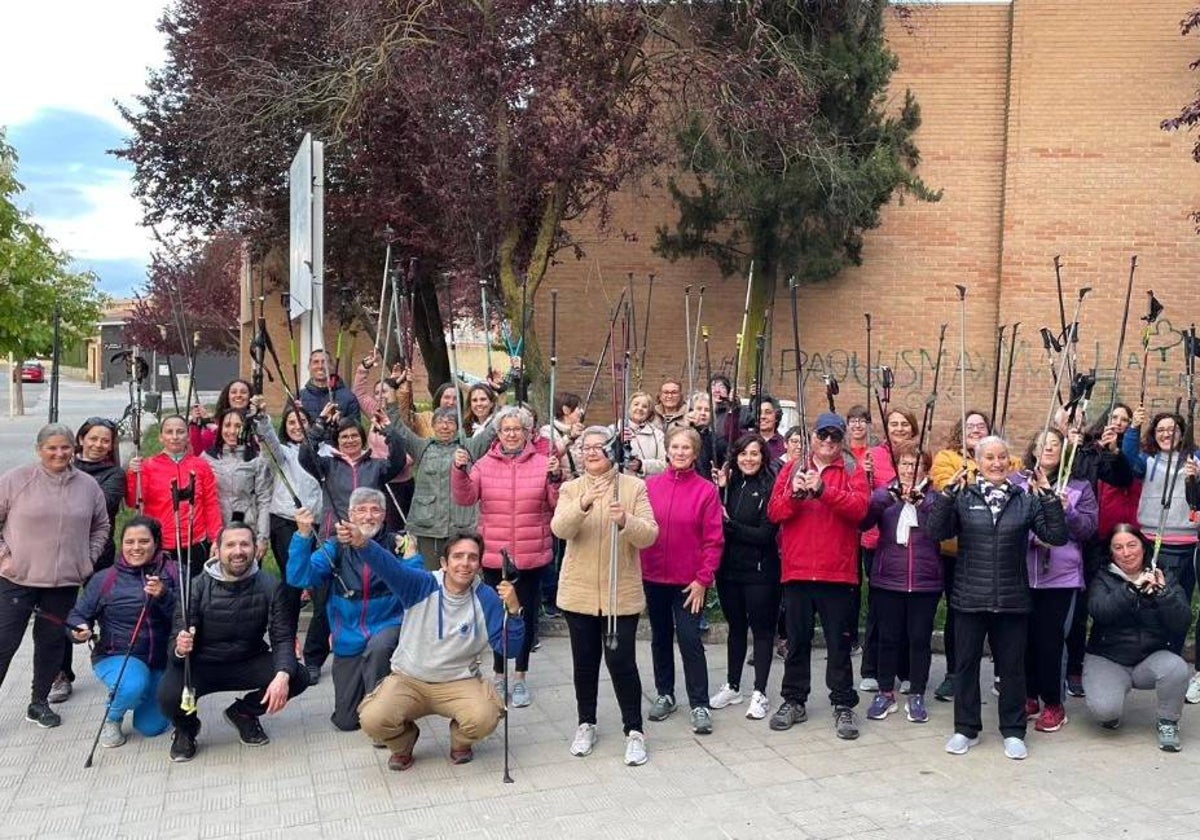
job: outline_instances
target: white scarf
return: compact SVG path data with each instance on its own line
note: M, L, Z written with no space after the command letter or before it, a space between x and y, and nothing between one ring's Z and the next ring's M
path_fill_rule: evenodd
M897 522L896 535L896 540L899 545L907 546L911 530L918 527L918 516L917 509L912 502L905 501Z

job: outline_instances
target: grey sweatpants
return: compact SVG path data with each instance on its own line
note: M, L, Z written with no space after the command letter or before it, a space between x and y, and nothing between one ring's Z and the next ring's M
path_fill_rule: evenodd
M331 719L335 726L344 731L353 731L359 728L358 706L366 695L385 677L391 672L390 661L398 642L400 629L398 625L387 628L372 636L363 652L355 656L333 656L332 677L334 688L334 709Z
M1178 655L1167 650L1160 650L1150 655L1134 667L1123 666L1103 657L1085 654L1083 669L1083 682L1089 710L1099 723L1121 719L1126 694L1132 689L1155 689L1157 696L1157 719L1177 722L1181 717L1190 670L1188 664Z

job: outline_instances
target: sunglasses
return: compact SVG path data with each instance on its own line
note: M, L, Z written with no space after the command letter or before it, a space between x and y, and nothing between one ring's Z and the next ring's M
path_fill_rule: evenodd
M89 427L96 426L102 426L109 429L111 431L115 431L117 427L116 422L110 419L97 416L87 418L84 422L84 425Z
M842 431L835 429L823 429L817 431L816 434L819 439L823 441L830 440L836 443L842 442L844 438L844 434Z

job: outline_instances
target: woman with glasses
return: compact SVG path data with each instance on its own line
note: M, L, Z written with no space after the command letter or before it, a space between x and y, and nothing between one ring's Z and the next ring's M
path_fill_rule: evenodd
M718 486L724 489L724 550L716 576L716 587L729 630L727 644L727 681L710 700L711 709L719 709L742 702L741 677L746 656L747 632L753 632L753 652L754 682L746 717L755 720L764 720L771 706L766 694L772 658L772 651L781 598L780 565L776 526L767 519L767 507L774 481L767 444L760 435L751 433L738 438L731 451L731 465L718 473Z
M666 453L662 429L654 424L654 412L653 399L649 393L637 392L629 399L628 422L624 429L625 439L627 446L627 460L625 467L628 472L643 478L661 473L666 467Z
M225 526L242 521L254 529L257 542L255 559L261 562L265 556L269 542L270 522L270 509L274 479L266 460L261 456L256 438L250 435L244 410L231 408L215 416L219 436L201 455L211 468L216 480L218 498Z
M332 537L322 543L316 534L314 514L304 508L296 513L297 529L286 556L286 578L296 588L329 588L326 610L331 639L334 704L331 721L338 730L353 731L359 728L358 706L369 691L391 672L390 661L398 641L403 613L401 601L378 576L373 575L358 551ZM373 488L359 487L350 494L349 521L369 540L373 540L391 555L401 554L407 567L424 571L424 561L417 552L415 540L398 535L386 528L386 502L384 494Z
M110 534L105 498L97 482L74 467L75 434L65 425L54 423L41 427L35 439L37 461L0 474L0 685L35 613L32 693L25 719L44 728L57 727L62 719L48 704L48 695L64 656L66 618L85 579L91 574Z
M1190 606L1196 581L1197 528L1188 499L1187 484L1195 481L1198 471L1191 434L1182 417L1170 412L1156 413L1147 424L1148 412L1138 405L1123 440L1123 450L1136 476L1143 479L1137 514L1137 522L1142 538L1148 544L1162 544L1157 557L1151 558L1157 568L1162 568L1168 581L1179 586ZM1187 630L1172 636L1167 649L1181 654Z
M507 405L496 413L497 440L472 467L470 453L464 448L456 452L451 484L454 501L461 506L479 505L479 523L485 546L482 575L488 585L495 587L502 581L502 548L507 550L518 572L514 585L523 610L526 630L520 649L516 652L512 701L513 707L526 707L533 701L526 681L531 650L537 634L537 619L540 606L542 574L552 559L550 523L558 496L558 459L539 453L529 440L535 423L526 409ZM503 696L508 687L502 683L503 659L497 653L492 661L498 692Z
M223 415L231 409L248 412L253 393L251 384L245 380L233 379L219 393L213 415L198 403L190 409L189 435L193 454L200 456L204 452L211 449L220 436L220 428L218 423L212 422L214 415Z
M717 489L710 479L700 475L695 468L702 444L696 430L677 428L667 436L668 470L647 480L647 491L659 532L655 543L642 551L642 574L650 623L656 699L649 716L652 721L663 721L676 709L674 643L676 636L682 658L692 731L697 734L709 734L712 730L707 665L700 628L707 590L713 586L724 543L723 526L724 514Z
M583 473L576 479L563 484L551 523L552 532L566 544L556 600L569 630L578 726L569 751L579 757L590 755L597 740L597 701L600 661L604 659L620 709L626 742L624 760L630 766L645 764L646 756L642 710L642 688L636 660L636 633L640 615L645 606L639 552L653 543L659 533L643 482L636 477L617 473L611 455L611 431L604 427L591 426L582 433ZM613 618L616 640L605 639ZM617 539L615 559L612 542Z
M75 435L75 468L96 480L104 494L109 522L109 528L103 551L94 564L93 573L112 567L115 557L113 531L125 492L125 474L119 463L116 425L112 420L99 417L90 417L82 424ZM73 669L73 645L66 645L62 666L48 695L49 703L64 702L71 694L75 675Z
M129 461L126 479L126 505L136 509L140 489L145 514L163 524L163 550L177 554L181 561L181 574L199 575L209 555L210 542L215 540L224 524L214 475L208 461L190 453L188 422L178 415L170 415L162 420L159 427L162 452L146 458L136 456ZM188 490L194 478L194 490Z

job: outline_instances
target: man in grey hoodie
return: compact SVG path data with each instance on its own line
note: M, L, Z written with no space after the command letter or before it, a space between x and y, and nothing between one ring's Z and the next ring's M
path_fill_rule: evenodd
M430 714L450 718L451 763L464 764L473 758L473 744L494 732L505 706L489 680L482 679L479 659L489 649L502 654L506 627L509 651L519 650L525 632L520 605L511 582L503 580L494 591L479 580L484 541L478 534L463 532L450 535L438 570L433 572L409 568L350 524L340 523L337 538L357 549L367 566L386 583L404 605L405 617L389 674L364 700L358 709L362 731L390 750L389 769L405 771L413 764L413 749L421 731L415 721Z

